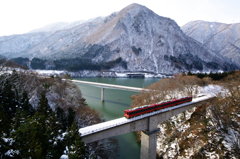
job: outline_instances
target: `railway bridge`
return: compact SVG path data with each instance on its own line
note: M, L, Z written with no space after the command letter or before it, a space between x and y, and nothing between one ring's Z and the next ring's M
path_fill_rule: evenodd
M201 103L206 102L210 100L216 96L210 95L206 95L201 97L195 98L190 102L182 104L172 107L153 112L132 118L128 119L124 117L105 122L82 128L78 129L84 143L89 143L103 139L124 134L132 132L141 131L141 151L140 153L141 159L156 159L156 147L157 137L156 135L159 131L158 124L162 123L170 118L191 108L196 106Z
M76 83L85 84L98 87L101 88L101 101L104 102L104 89L108 88L109 89L115 89L122 90L131 91L135 92L148 91L148 89L135 87L125 86L119 85L109 84L103 83L93 82L78 80L71 80L71 81Z

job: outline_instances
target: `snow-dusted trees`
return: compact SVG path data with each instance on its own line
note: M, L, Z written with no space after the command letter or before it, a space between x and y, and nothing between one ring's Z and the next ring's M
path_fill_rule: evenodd
M232 158L235 156L240 156L240 117L239 119L240 113L240 72L235 72L224 79L222 83L226 91L222 94L219 94L219 96L212 107L210 107L211 112L212 116L212 120L214 124L214 126L220 135L223 139L222 143L228 151L227 155L229 155L226 157Z
M84 107L82 98L79 99L80 102L74 107L69 103L67 109L63 107L53 107L57 110L54 110L50 107L48 97L51 96L50 90L52 85L55 85L56 81L49 79L44 80L44 79L31 74L25 73L12 72L11 74L6 74L0 75L0 153L0 158L60 158L60 156L64 154L69 156L69 158L84 158L86 154L85 151L85 147L81 141L78 131L78 116L77 118L79 108ZM38 94L34 94L38 97L37 104L33 107L29 102L29 97L33 98L32 95L28 94L37 89ZM74 97L71 99L74 100L78 98ZM36 86L35 88L31 88L32 86ZM34 85L36 83L39 85ZM37 81L30 81L35 80Z
M139 106L147 104L151 104L159 102L163 100L178 98L186 96L192 96L199 92L197 88L206 84L204 81L194 76L177 75L173 78L165 79L161 79L160 81L153 84L148 87L147 89L151 90L149 91L143 91L142 93L132 97L133 99L133 105L135 106Z
M220 85L215 88L220 87L222 91L217 98L206 103L204 103L193 109L185 112L173 117L168 121L159 125L161 131L158 135L157 151L160 158L166 159L185 158L239 158L240 154L240 103L240 71L224 76L225 78L218 81L211 81L210 78L200 79L193 76L177 76L172 79L165 79L161 80L157 83L150 86L153 91L149 92L144 92L133 97L133 104L135 105L150 104L164 99L167 97L176 97L179 95L184 96L189 95L193 95L199 91L197 86L208 85ZM214 89L210 91L208 89L208 93L213 93Z
M83 158L85 155L84 145L83 144L78 133L76 133L78 129L75 121L73 119L69 125L69 126L62 123L58 119L58 115L62 115L67 117L67 115L61 114L57 114L51 110L48 104L47 98L46 98L45 94L42 94L40 99L39 106L36 111L34 115L28 118L19 125L13 134L13 137L15 141L15 146L19 153L18 155L24 158L30 157L35 158L59 158L64 152L66 148L71 144L71 151L78 151L82 153L79 156L79 158ZM65 152L66 154L70 154L69 152ZM75 131L75 134L71 133Z

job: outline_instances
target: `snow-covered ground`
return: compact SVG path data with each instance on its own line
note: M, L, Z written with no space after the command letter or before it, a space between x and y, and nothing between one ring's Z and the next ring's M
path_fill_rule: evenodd
M216 85L206 85L208 86L200 87L198 89L200 94L208 94L216 96L217 95L220 93L221 94L226 92L226 91L222 86Z
M66 71L52 70L32 70L40 74L51 74L49 75L56 74L63 74L68 73Z

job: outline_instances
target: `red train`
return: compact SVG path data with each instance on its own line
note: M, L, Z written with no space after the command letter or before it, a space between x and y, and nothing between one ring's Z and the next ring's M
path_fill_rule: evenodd
M126 118L130 118L144 114L155 111L169 107L175 106L181 104L185 103L190 102L192 101L192 97L183 97L185 98L176 99L169 101L164 102L150 105L146 105L139 107L138 107L131 109L124 110L124 115Z

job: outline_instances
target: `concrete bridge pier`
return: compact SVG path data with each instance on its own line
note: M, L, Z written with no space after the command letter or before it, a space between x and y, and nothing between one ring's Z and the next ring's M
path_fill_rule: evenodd
M160 129L158 128L157 127L158 124L157 117L152 116L154 117L148 117L148 130L145 131L141 131L141 159L156 159L156 153L157 135L157 131L158 133Z
M101 102L104 102L104 88L101 88Z
M141 159L156 159L156 146L157 138L156 133L151 133L153 134L149 133L151 134L142 131L141 134Z

